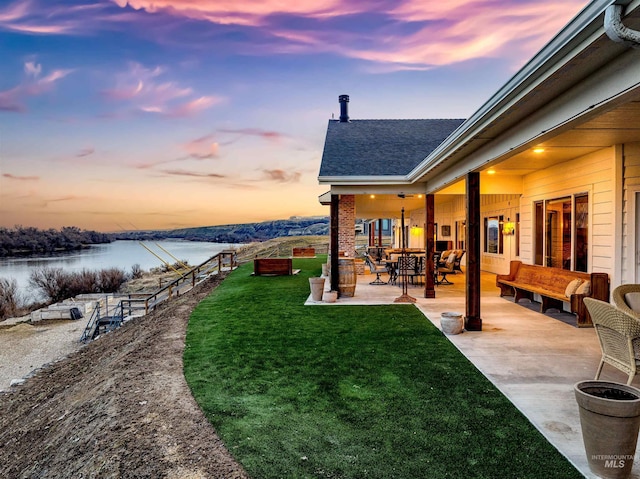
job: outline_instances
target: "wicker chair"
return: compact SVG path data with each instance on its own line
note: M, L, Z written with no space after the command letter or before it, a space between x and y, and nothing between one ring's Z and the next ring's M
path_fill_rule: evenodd
M631 384L640 364L640 321L634 317L617 308L613 305L596 299L586 297L584 302L591 316L602 350L602 357L595 378L599 379L603 367L606 363L630 375L626 384Z
M614 303L617 308L634 317L640 320L640 312L633 310L626 301L625 296L628 293L640 293L640 284L623 284L615 288L612 293L612 298Z

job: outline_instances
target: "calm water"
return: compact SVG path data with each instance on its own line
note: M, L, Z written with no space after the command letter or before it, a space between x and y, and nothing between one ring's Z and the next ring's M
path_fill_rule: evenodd
M172 264L176 262L171 255L181 261L187 260L189 265L196 266L224 249L235 248L241 246L222 243L177 241L158 241L141 243L137 241L116 241L109 244L95 245L87 249L79 251L60 253L54 255L13 258L0 258L0 277L7 279L16 279L21 292L29 299L36 299L33 292L28 286L29 277L32 270L42 267L62 268L67 271L98 270L115 267L122 269L129 273L133 264L139 264L144 271L164 265L162 260ZM158 258L144 247L145 246L162 259ZM163 251L160 247L164 248L170 255Z

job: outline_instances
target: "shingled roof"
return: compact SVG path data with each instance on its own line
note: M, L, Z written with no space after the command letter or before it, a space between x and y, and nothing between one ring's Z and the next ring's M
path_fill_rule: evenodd
M465 120L462 119L424 119L420 120L353 120L346 122L335 120L329 120L319 177L352 176L375 176L406 175L437 147Z

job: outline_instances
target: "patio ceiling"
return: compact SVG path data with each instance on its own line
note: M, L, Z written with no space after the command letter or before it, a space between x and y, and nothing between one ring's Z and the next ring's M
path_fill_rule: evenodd
M593 152L617 144L640 141L640 101L632 101L603 114L555 137L537 144L536 148L545 149L539 154L530 148L503 161L490 166L500 175L517 175L522 176Z

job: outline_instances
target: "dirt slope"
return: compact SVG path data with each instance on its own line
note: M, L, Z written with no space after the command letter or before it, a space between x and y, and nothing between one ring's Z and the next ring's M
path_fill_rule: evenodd
M246 474L230 455L196 404L183 377L182 356L186 326L190 312L223 278L214 277L183 296L144 318L133 320L115 332L107 334L64 360L45 367L22 385L7 393L0 393L0 478L246 478Z

